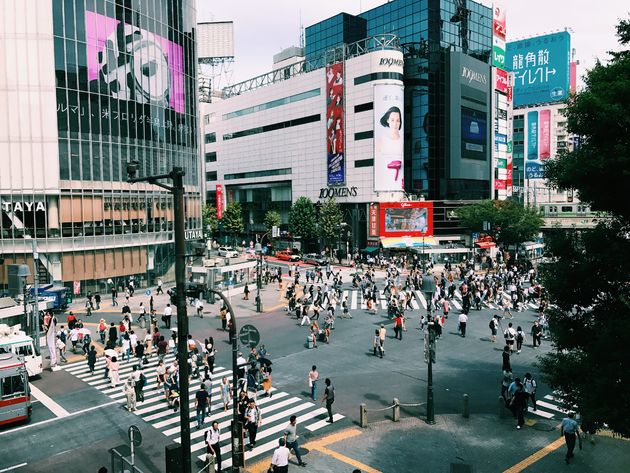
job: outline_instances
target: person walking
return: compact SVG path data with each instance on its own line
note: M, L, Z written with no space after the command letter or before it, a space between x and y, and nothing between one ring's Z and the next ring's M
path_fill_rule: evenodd
M506 344L502 353L502 370L506 371L504 370L512 371L512 369L510 359L510 347Z
M462 312L459 316L459 330L461 337L465 338L466 334L466 330L467 326L468 316L466 313Z
M379 329L375 329L375 333L373 341L373 355L376 356L378 350L379 353L381 358L383 358L384 351L382 347L380 338L379 333Z
M491 331L491 335L490 339L492 343L496 343L497 333L499 324L496 314L495 316L494 314L489 323L489 327Z
M317 385L319 377L319 374L315 365L313 365L311 370L308 375L308 382L310 390L312 400L316 402L317 389Z
M515 340L516 338L516 354L520 354L522 346L525 340L525 337L524 332L521 327L522 326L517 326Z
M289 423L284 431L284 438L286 443L286 447L290 450L293 450L297 459L299 467L300 466L304 467L308 464L302 461L299 449L298 439L297 432L297 418L294 414L289 418Z
M215 461L217 466L216 473L222 473L222 461L220 445L220 433L219 424L217 421L213 421L211 428L205 432L205 440L207 448L207 455L210 456L215 457Z
M325 388L324 395L322 399L322 403L326 402L325 403L329 418L326 422L333 423L332 406L335 400L335 391L330 379L326 377L325 382Z
M89 353L88 351L87 361L91 376L92 375L94 374L95 365L97 356L97 354L96 350L94 346L91 346Z
M384 325L382 323L379 330L379 336L381 348L384 355L384 343L386 336L386 329Z
M243 300L249 300L249 296L250 292L247 282L244 287L243 293L244 295Z
M403 323L403 319L402 315L399 310L394 320L394 326L395 338L401 341L402 341Z
M120 364L118 361L116 356L114 356L109 359L108 374L111 383L111 387L115 388L120 382L119 374Z
M140 302L139 307L139 315L138 317L137 322L143 329L146 323L146 308L143 304L143 302Z
M574 457L574 451L576 442L576 438L580 436L579 435L578 422L574 418L576 413L572 412L569 412L567 417L564 418L561 423L561 436L564 436L567 449L567 453L565 457L565 462L569 465L570 459Z
M203 304L201 300L202 299L197 298L195 302L195 306L197 315L198 316L201 318L203 318Z
M523 385L525 390L528 395L528 400L527 404L529 404L529 400L531 400L533 405L533 409L535 412L537 408L536 403L536 395L537 383L532 377L531 373L527 372L524 377Z
M274 452L272 458L271 465L268 471L273 471L273 473L288 473L288 462L290 451L286 446L286 442L284 438L280 438L278 442L279 442L279 446Z
M170 329L171 327L171 320L173 312L173 310L170 304L171 303L168 303L164 310L163 316L162 318L165 324L164 327Z
M66 343L62 341L60 335L56 335L56 348L59 352L59 358L61 362L67 362L67 360L65 356L66 350Z
M506 342L506 346L510 347L509 348L510 353L514 353L514 345L516 337L516 331L514 330L512 322L508 323L508 327L504 332L504 338Z
M532 340L532 344L533 348L536 348L541 345L542 332L542 328L539 323L537 319L533 325L531 330Z
M123 386L122 392L126 395L127 403L127 410L131 412L136 410L136 402L135 383L132 375L130 375Z
M156 295L163 294L162 285L163 285L163 281L160 279L159 278L157 282Z
M111 292L112 304L113 308L114 306L118 306L117 298L118 296L118 292L116 288L114 287L112 287Z
M220 392L222 401L224 406L224 412L227 412L229 403L232 398L231 386L229 382L227 377L223 377L221 384L221 388Z
M100 310L101 297L99 293L95 294L94 298L96 305L96 310Z
M109 348L114 348L117 342L118 338L118 332L114 322L111 322L108 335L108 342Z
M516 389L512 396L510 404L511 407L517 420L517 429L521 429L524 424L524 413L527 406L527 394L525 391L522 383L518 382L516 385Z
M503 370L501 386L501 395L505 403L506 408L509 407L509 397L508 390L513 381L513 375L511 370Z
M132 375L134 379L134 384L136 400L138 402L144 402L144 395L143 391L144 387L147 383L147 379L142 370L142 365L134 365L133 368Z
M100 339L101 344L105 346L105 342L107 333L107 327L105 319L101 318L99 322L98 328L98 332Z
M251 451L256 445L256 437L258 428L262 423L262 417L259 408L257 407L254 399L250 399L248 408L245 411L245 426L248 430L249 444L248 446Z
M205 383L201 383L199 390L196 392L195 397L196 419L197 423L197 430L201 429L205 421L207 406L209 400L209 396Z

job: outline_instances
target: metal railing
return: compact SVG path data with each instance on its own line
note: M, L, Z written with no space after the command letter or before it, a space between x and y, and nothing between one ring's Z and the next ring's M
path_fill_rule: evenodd
M330 49L315 58L306 59L270 72L227 87L223 89L223 97L228 98L262 87L289 79L297 75L323 68L327 65L342 61L378 50L388 50L401 51L399 36L392 34L383 34L377 36L369 37L350 44L343 44Z

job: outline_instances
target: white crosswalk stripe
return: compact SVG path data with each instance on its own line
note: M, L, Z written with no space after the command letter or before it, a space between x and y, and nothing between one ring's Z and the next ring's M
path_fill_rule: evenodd
M537 400L537 411L530 408L528 412L534 415L548 419L551 419L555 417L559 417L569 412L569 411L562 407L562 401L558 398L552 395L546 395L542 398L546 400ZM541 411L541 407L543 408Z
M286 428L290 415L296 415L301 428L314 432L328 426L326 409L306 399L272 388L272 397L258 397L257 403L262 417L262 424L258 430L256 447L245 453L245 458L249 461L265 454L270 454L277 446L277 441L281 433ZM200 379L191 380L189 401L191 438L191 454L201 460L205 460L205 450L204 433L214 420L218 421L221 434L222 469L231 467L231 455L230 428L232 417L232 405L225 411L220 395L220 379L226 375L231 381L231 370L221 367L215 367L211 392L210 416L206 417L203 429L197 430L195 403L195 393L200 387ZM137 403L137 409L134 413L175 442L180 442L180 414L169 408L165 401L163 390L158 388L156 371L159 359L154 355L147 364L142 365L143 372L147 379L147 384L144 389L144 401ZM139 364L137 359L121 361L119 373L121 384L111 388L110 380L103 377L105 364L104 359L99 359L96 364L94 374L91 374L86 361L75 362L64 366L64 370L116 401L123 407L127 401L121 386L133 371L133 366ZM344 291L344 297L348 296L354 306L364 305L361 294L351 291ZM167 366L175 361L175 355L170 353L163 359ZM335 423L345 417L340 414L334 414L333 418Z

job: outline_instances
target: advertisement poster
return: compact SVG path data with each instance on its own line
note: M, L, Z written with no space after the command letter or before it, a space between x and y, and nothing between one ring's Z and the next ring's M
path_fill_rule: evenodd
M487 138L487 128L486 113L465 107L461 107L461 157L467 159L486 160Z
M506 36L506 13L505 8L501 5L497 5L495 4L493 8L493 35L501 39L505 40Z
M375 236L379 236L379 211L378 204L370 204L369 209L369 236L373 237Z
M327 101L326 110L327 150L327 181L328 185L336 185L345 183L344 118L344 63L338 63L327 66L326 71L326 93Z
M495 84L495 89L503 93L508 94L508 73L504 70L498 68L496 69Z
M539 122L538 111L531 111L527 113L527 133L526 137L527 141L527 158L525 164L525 178L542 178L543 174L538 152L539 138Z
M544 110L540 110L539 115L539 123L540 121L539 130L539 158L541 161L546 160L550 158L550 154L551 138L550 139L551 132L550 128L551 124L551 109L546 109Z
M429 236L433 235L433 202L399 202L395 203L380 203L380 213L381 237L386 236L394 237L399 236Z
M496 189L494 190L506 190L507 188L507 184L506 180L500 179L495 179L494 184L495 184L494 188Z
M506 53L506 67L514 74L514 107L562 101L568 97L570 85L570 34L565 31L508 43Z
M73 295L80 295L81 291L81 281L73 281Z
M374 86L374 191L402 191L404 186L404 136L403 131L404 89L402 85L388 84L379 84Z
M217 218L219 221L222 217L223 209L223 188L221 184L217 184L216 187L216 208Z

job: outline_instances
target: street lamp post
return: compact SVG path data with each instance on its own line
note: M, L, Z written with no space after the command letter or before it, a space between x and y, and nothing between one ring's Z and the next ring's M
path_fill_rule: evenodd
M435 361L435 324L433 320L433 295L436 289L436 284L435 279L432 274L425 273L422 282L422 290L425 295L427 305L428 319L428 327L425 336L425 360L427 363L427 415L426 422L429 424L435 424L434 413L434 401L433 380L432 365Z
M174 235L176 256L175 263L175 270L177 306L177 325L179 386L180 396L180 420L181 438L180 442L182 455L181 461L182 473L191 473L191 451L189 393L189 372L187 343L188 331L188 323L185 290L185 236L184 213L184 192L183 177L186 173L182 167L173 167L170 173L156 176L136 177L139 166L139 161L132 161L127 163L128 183L147 182L168 190L173 195L174 205L175 231ZM162 179L171 179L173 184L169 186L158 181Z
M258 263L257 280L256 310L256 312L261 313L263 310L262 302L260 297L262 282L262 273L263 259L262 244L264 237L268 236L269 232L267 232L261 236L260 242L257 242L255 246L255 251L258 251L259 255Z

